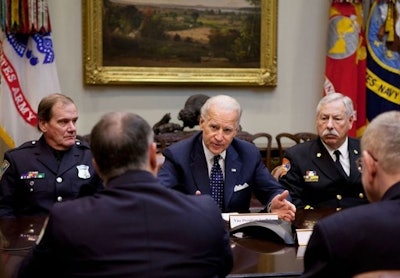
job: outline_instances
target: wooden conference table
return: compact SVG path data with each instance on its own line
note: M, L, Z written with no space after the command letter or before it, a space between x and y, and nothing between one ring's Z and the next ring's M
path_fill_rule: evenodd
M242 237L244 238L231 237L231 243L234 259L234 267L228 277L295 277L300 275L303 269L303 259L302 254L304 246L288 245L275 240L271 241L265 238L256 238ZM40 232L45 219L44 217L34 217L30 218L6 219L0 219L0 249L3 268L5 274L0 276L6 278L10 277L22 259L34 244ZM321 218L334 212L335 210L325 209L323 210L298 210L296 214L296 219L293 225L296 228L312 228L315 223Z

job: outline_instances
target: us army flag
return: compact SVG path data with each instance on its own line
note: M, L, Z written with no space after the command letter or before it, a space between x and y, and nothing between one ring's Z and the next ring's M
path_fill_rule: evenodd
M59 82L55 62L54 50L50 33L36 33L27 35L19 33L3 32L1 34L0 54L1 76L0 107L0 137L10 149L17 146L28 140L37 139L41 135L36 127L37 125L37 107L41 99L45 96L51 93L60 92Z

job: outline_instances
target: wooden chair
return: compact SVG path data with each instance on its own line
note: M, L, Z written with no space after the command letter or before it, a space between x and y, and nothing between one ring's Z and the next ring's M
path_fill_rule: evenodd
M183 131L179 132L175 132L165 133L156 134L154 137L154 141L156 142L159 153L160 152L170 145L186 138L190 137L196 133L198 131Z
M300 142L304 142L316 139L317 137L318 139L318 134L313 133L309 132L301 132L293 134L300 139Z
M275 138L276 140L279 154L279 158L281 162L282 161L284 154L284 150L290 146L304 142L315 139L319 136L318 135L314 133L307 132L291 133L284 132L277 134Z
M241 131L237 133L236 137L240 139L245 140L254 144L259 148L262 158L263 161L266 167L270 170L271 170L271 156L272 140L272 136L268 133L264 132L260 132L253 134L243 131Z

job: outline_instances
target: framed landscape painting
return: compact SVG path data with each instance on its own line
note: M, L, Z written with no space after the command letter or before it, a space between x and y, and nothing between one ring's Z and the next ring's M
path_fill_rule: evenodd
M88 85L117 84L135 84L208 85L273 86L277 85L277 0L84 0L83 5L83 50L84 82Z

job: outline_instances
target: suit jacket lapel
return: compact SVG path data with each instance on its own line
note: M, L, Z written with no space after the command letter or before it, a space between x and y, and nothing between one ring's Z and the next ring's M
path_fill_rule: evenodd
M319 139L318 142L312 148L311 152L313 156L312 161L318 168L321 172L325 174L328 178L337 176L338 174L342 175L340 171L336 167L328 152ZM347 178L350 180L356 180L359 178L360 174L354 161L360 157L360 150L359 145L354 142L350 137L348 141L348 145L350 164L350 176Z
M209 177L208 168L204 153L203 147L201 141L201 135L194 145L191 155L191 160L190 165L193 175L193 179L197 187L197 189L204 193L210 194ZM225 160L225 170L224 177L225 183L224 187L225 207L229 204L228 203L232 196L237 181L238 175L242 166L242 162L238 159L239 157L237 153L231 145L227 150Z
M208 167L206 161L204 152L201 141L201 135L196 141L194 145L193 149L191 153L191 160L190 165L194 183L198 190L203 193L210 194L209 179Z
M340 171L336 166L330 155L324 146L321 141L321 139L319 139L316 144L313 145L311 149L312 160L313 162L319 170L322 173L328 178L337 177L338 175L343 176L343 175Z
M38 142L38 148L35 153L36 156L38 161L52 172L56 174L58 170L58 164L53 162L55 161L54 154L51 148L45 144L43 136Z
M239 160L239 158L238 154L235 149L231 146L227 149L225 161L225 182L224 191L225 203L225 207L227 207L228 203L232 196L234 192L234 186L237 185L238 173L242 172L241 171L242 165L242 161Z
M58 173L60 175L69 170L70 168L78 166L80 159L81 154L76 147L73 146L70 150L65 153L61 163L60 166ZM78 176L78 169L76 172Z
M350 138L349 137L348 144L349 151L350 169L350 180L358 180L361 174L358 170L355 161L360 157L361 153L359 144L357 144Z

